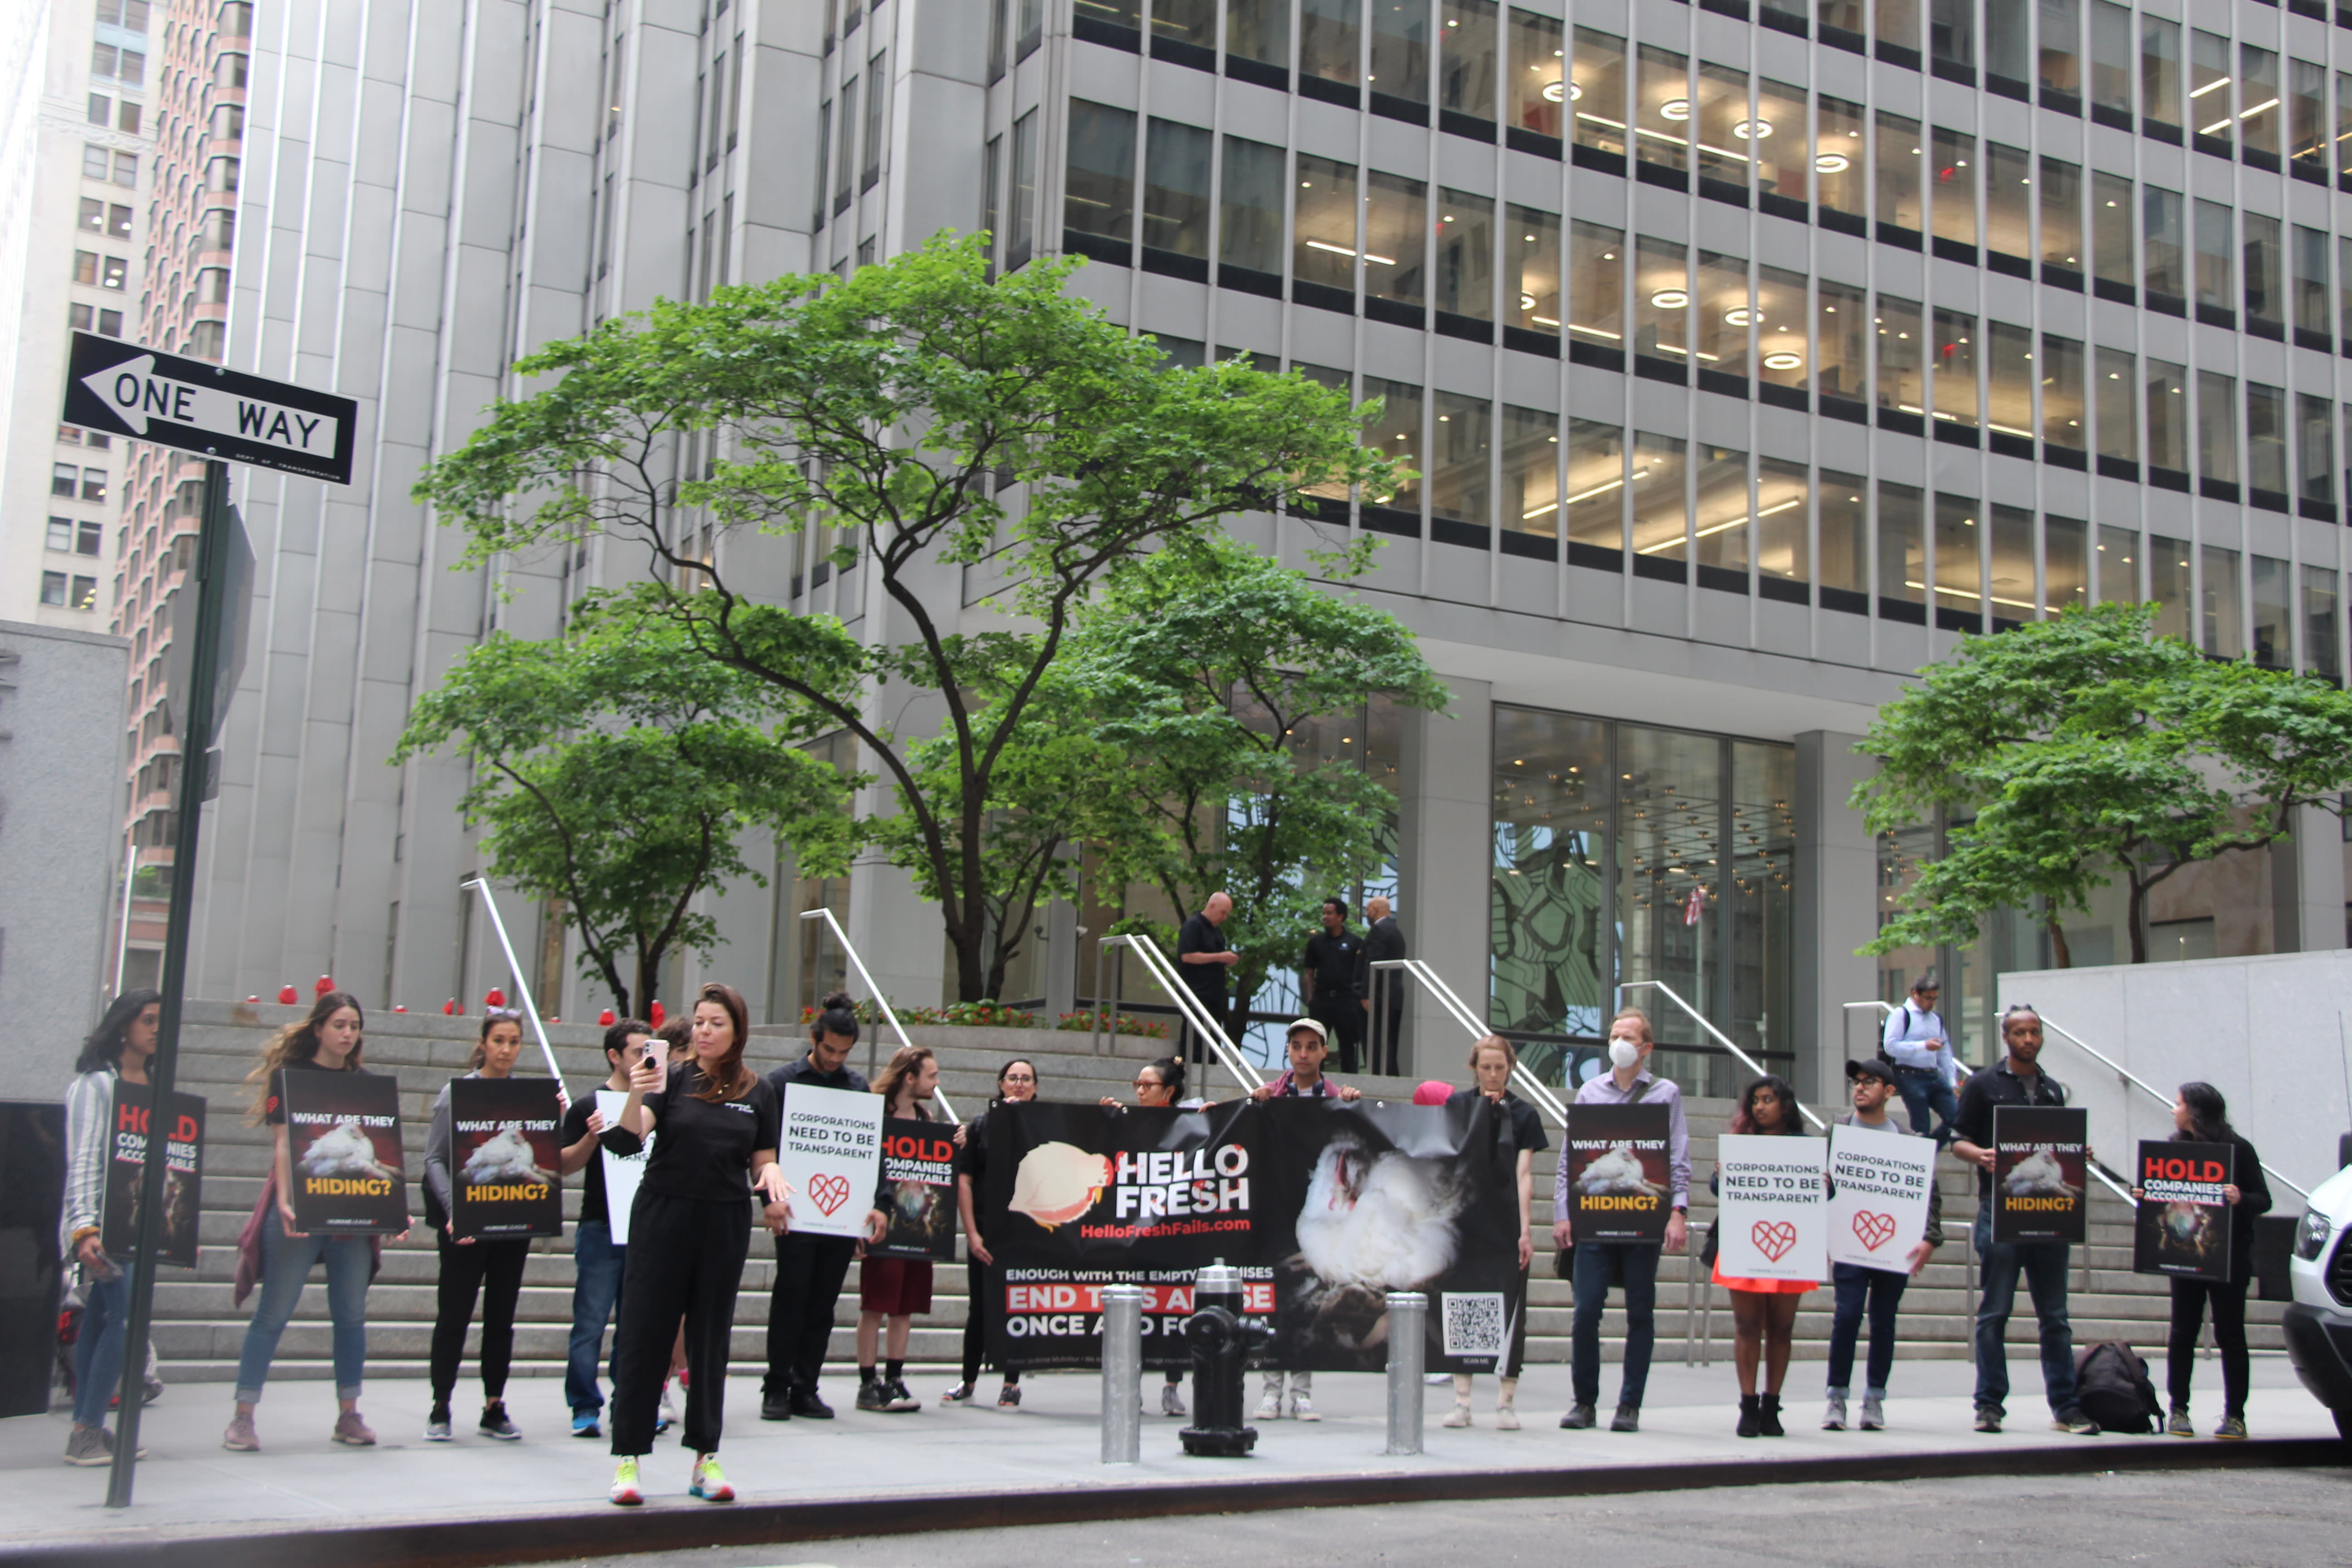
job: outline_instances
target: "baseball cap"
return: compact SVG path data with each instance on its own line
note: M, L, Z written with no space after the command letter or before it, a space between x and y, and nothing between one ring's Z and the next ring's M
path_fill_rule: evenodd
M1286 1029L1285 1037L1286 1042L1290 1036L1302 1028L1313 1032L1318 1039L1328 1046L1328 1038L1325 1026L1319 1021L1311 1017L1302 1017L1293 1021Z
M1893 1068L1882 1058L1848 1059L1845 1068L1845 1077L1850 1080L1864 1076L1874 1077L1891 1085L1896 1082Z

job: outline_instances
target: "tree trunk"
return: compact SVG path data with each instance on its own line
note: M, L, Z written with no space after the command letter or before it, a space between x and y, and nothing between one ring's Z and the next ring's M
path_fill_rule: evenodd
M2046 919L2046 928L2052 941L2053 956L2058 968L2064 969L2071 968L2071 951L2062 925L2055 916L2052 915Z
M2146 909L2148 886L2135 875L2131 879L2127 913L2130 962L2135 964L2147 963Z
M957 967L958 999L966 1003L989 999L989 973L984 940L984 923L976 918L965 921L963 934L954 943Z

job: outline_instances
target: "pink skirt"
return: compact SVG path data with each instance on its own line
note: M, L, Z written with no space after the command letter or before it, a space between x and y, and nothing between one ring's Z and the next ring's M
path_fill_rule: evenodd
M1719 1261L1712 1267L1712 1279L1714 1283L1731 1289L1769 1294L1801 1294L1810 1292L1819 1288L1815 1282L1729 1277L1722 1273Z

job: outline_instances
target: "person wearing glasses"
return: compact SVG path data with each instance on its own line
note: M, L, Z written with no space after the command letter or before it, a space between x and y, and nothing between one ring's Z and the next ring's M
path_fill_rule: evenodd
M966 1240L969 1302L963 1335L961 1381L942 1397L942 1405L962 1405L976 1403L975 1389L985 1355L988 1326L1003 1313L1003 1276L984 1241L978 1216L978 1197L986 1177L988 1116L984 1113L957 1128L957 1199ZM988 1109L1034 1100L1040 1082L1035 1064L1024 1058L1006 1061L997 1075L997 1093ZM1005 1368L996 1405L1002 1410L1018 1409L1021 1398L1019 1368Z
M1167 1108L1190 1110L1203 1110L1213 1103L1198 1097L1184 1099L1185 1068L1181 1060L1169 1056L1140 1066L1132 1083L1137 1107L1148 1109ZM1182 1369L1170 1369L1165 1372L1161 1397L1162 1415L1172 1417L1183 1417L1189 1414L1181 1396ZM1128 1108L1114 1097L1105 1096L1099 1101L1104 1107L1122 1110Z
M1949 1144L1958 1110L1955 1089L1956 1059L1946 1026L1936 1010L1940 984L1933 970L1919 974L1906 1001L1887 1017L1881 1053L1895 1068L1896 1090L1903 1100L1912 1132L1932 1137L1940 1147ZM1941 1119L1931 1129L1930 1114Z

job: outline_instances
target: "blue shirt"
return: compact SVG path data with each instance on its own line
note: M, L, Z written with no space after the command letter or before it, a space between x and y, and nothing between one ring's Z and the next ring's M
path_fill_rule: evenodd
M1888 1017L1882 1043L1887 1058L1900 1067L1934 1070L1948 1077L1954 1069L1948 1033L1939 1016L1934 1010L1923 1010L1908 1000Z

